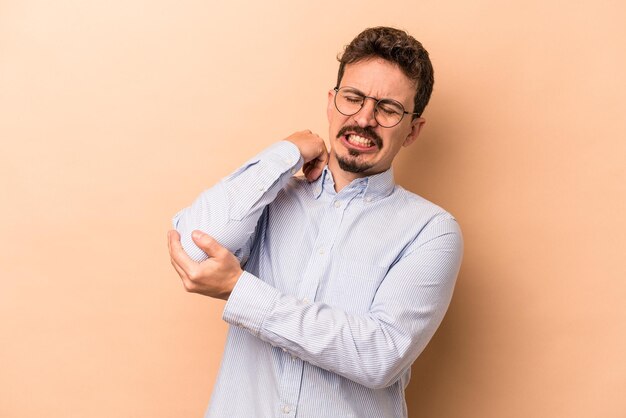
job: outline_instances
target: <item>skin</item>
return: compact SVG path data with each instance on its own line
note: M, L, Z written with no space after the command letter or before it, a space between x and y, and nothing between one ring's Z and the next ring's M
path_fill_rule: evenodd
M193 261L186 253L182 247L180 240L180 236L177 231L171 229L168 233L168 247L172 265L179 275L184 287L188 292L200 294L218 299L227 300L237 281L243 272L236 257L229 251L208 235L198 230L192 232L193 242L208 255L208 259L200 263Z
M308 181L317 180L327 164L333 176L337 193L355 179L383 172L390 168L393 160L401 148L411 145L417 138L425 122L423 118L412 119L411 115L405 115L399 124L391 128L380 127L374 117L375 101L367 99L359 112L351 116L345 116L338 112L334 104L334 89L328 92L327 114L329 123L330 153L327 149L323 139L309 130L297 132L285 138L297 146L304 161L303 172ZM171 261L187 291L219 299L227 300L243 271L236 257L207 234L197 230L192 233L193 242L208 255L208 259L200 263L193 261L183 250L178 232L173 230L168 232L168 245ZM346 66L340 87L345 86L354 87L370 97L394 99L401 103L407 111L412 112L415 85L396 65L381 59L376 58L359 61ZM344 136L356 130L360 131L359 135L372 139L366 132L373 132L377 138L375 146L366 149L349 144ZM345 171L340 164L341 160L364 170L360 172Z
M380 173L390 168L393 160L401 148L411 145L417 138L425 122L423 118L412 119L410 115L405 115L399 124L391 128L380 127L374 117L374 100L367 99L359 112L351 116L345 116L338 112L334 104L334 90L330 90L328 94L327 114L329 122L330 153L328 166L333 175L337 192L355 179ZM369 59L346 65L340 87L347 86L356 88L368 96L394 99L401 103L407 111L413 111L413 100L415 93L415 83L405 76L396 65L381 59ZM343 136L337 137L342 128L350 127L355 125L361 128L370 128L382 141L381 146L368 151L362 151L347 142ZM370 168L360 173L349 172L341 169L338 162L341 158ZM350 156L350 150L359 151L359 156Z

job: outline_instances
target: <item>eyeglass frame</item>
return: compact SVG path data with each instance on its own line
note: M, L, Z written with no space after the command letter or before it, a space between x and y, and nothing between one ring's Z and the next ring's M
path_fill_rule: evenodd
M372 96L368 96L359 90L353 87L347 86L336 86L332 89L336 92L335 93L333 101L336 109L340 113L345 116L352 116L357 114L363 107L365 103L365 99L371 99L375 101L374 110L374 117L376 121L381 127L386 128L391 128L396 126L401 123L403 119L405 114L421 116L418 112L409 112L405 110L403 104L397 100L386 98L382 98L380 99ZM339 108L336 101L338 91L345 88L349 88L359 93L359 95L363 97L363 100L361 104L359 109L355 112L351 114L347 114L342 112ZM378 104L382 101L393 102L398 104L403 111L401 116L397 123L393 124L395 125L386 126L380 123L377 118L378 110Z

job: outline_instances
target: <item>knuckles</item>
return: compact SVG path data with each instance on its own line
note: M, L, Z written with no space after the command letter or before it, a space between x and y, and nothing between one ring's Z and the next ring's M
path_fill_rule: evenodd
M190 282L194 283L200 281L201 277L202 279L202 273L195 269L193 269L187 273L188 279L189 277Z
M192 281L184 281L184 285L185 289L188 293L197 293L198 291L198 287L196 283Z

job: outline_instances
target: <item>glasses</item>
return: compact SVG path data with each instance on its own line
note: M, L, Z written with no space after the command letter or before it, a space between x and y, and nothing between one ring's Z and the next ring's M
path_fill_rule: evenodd
M354 115L360 111L365 103L365 99L371 99L375 101L374 112L375 119L379 125L386 128L390 128L400 123L405 114L416 115L420 114L405 111L403 105L398 101L391 99L380 99L366 95L360 91L351 87L345 86L340 88L334 87L335 94L334 101L335 106L340 113L346 116L350 116Z

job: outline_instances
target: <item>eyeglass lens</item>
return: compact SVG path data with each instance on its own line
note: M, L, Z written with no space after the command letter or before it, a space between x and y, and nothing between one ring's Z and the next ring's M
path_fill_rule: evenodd
M347 116L352 116L360 111L367 97L361 92L353 88L347 87L342 87L335 93L335 106L339 112ZM376 102L375 107L375 118L379 125L386 127L391 127L397 125L401 120L404 115L404 109L401 103L390 99L381 99Z

